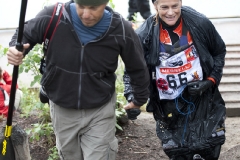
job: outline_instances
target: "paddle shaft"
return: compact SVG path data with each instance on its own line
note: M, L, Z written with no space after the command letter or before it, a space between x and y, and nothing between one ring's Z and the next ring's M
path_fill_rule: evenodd
M12 121L14 106L16 90L18 75L19 66L14 66L13 69L12 82L11 86L10 97L8 113L7 122L7 126L11 126L12 125ZM22 42L24 26L26 10L27 6L27 0L22 0L21 8L20 13L19 26L18 31L18 35L17 39L16 48L18 51L23 51L23 46Z

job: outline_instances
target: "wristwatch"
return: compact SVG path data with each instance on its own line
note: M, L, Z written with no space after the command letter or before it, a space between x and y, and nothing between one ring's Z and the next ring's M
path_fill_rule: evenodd
M133 101L134 98L133 94L129 94L127 98L127 100L129 103Z

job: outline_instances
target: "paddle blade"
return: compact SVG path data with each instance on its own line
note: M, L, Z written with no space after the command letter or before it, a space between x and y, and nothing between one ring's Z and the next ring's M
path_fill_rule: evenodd
M0 160L15 160L15 154L13 144L11 138L12 137L7 137L9 138L5 138L1 141L0 148L0 152L1 152L0 156Z

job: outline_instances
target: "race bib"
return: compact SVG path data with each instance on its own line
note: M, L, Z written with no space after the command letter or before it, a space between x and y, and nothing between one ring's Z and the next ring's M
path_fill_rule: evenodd
M195 48L194 45L190 45L188 48L172 56L170 56L170 54L163 52L160 53L160 57L161 64L158 66L156 66L156 85L158 89L159 93L159 98L162 99L174 99L179 96L179 94L183 91L189 81L190 82L196 80L202 80L203 76L202 69L200 62L199 57Z

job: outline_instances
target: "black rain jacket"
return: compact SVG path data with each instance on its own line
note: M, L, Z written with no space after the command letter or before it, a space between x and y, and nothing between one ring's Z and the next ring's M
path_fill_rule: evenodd
M178 101L178 110L176 107L176 101L160 100L156 84L156 80L152 78L152 71L161 63L159 59L159 24L156 25L155 17L154 15L148 18L136 31L141 40L144 51L144 56L149 69L149 74L151 79L150 88L150 97L146 108L148 112L153 112L154 117L158 124L159 129L157 133L163 144L163 148L165 152L170 158L174 158L174 156L187 154L198 150L202 150L214 146L223 144L225 140L225 134L222 134L225 130L224 124L226 112L225 103L218 89L219 84L223 73L224 61L226 52L226 48L225 44L213 25L210 20L190 7L183 6L181 10L181 16L192 37L195 46L198 52L200 58L200 62L203 70L203 77L204 81L208 77L213 77L216 81L216 85L210 88L200 96L196 96L191 99L194 103L194 107L187 104L181 100ZM131 86L130 81L131 81L126 72L124 81L125 87L125 96L128 97L131 93ZM190 96L186 89L183 94L183 97L190 101ZM187 115L188 110L194 111L191 114ZM217 134L220 136L214 136L221 129L221 134Z

